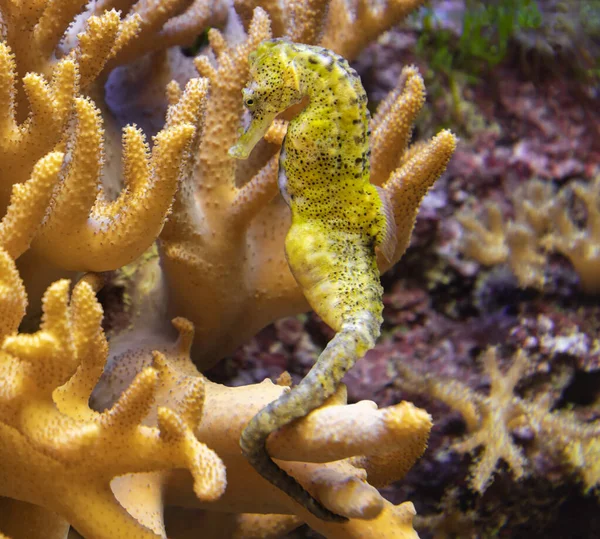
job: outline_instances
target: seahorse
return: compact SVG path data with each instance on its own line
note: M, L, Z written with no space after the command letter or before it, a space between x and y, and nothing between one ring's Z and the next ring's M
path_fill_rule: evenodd
M390 260L395 246L395 229L392 213L384 193L369 182L369 117L366 95L358 75L345 59L324 48L298 44L282 38L263 41L249 56L250 82L243 91L243 100L251 118L249 125L229 153L234 158L246 158L278 114L308 97L307 105L289 124L281 150L278 182L281 193L291 210L292 223L285 239L285 251L289 266L311 307L336 333L305 378L296 386L258 412L244 429L239 442L244 455L259 473L321 519L340 522L347 519L328 510L270 458L265 445L270 434L322 405L337 389L344 375L374 344L379 335L382 321L382 292L375 248Z

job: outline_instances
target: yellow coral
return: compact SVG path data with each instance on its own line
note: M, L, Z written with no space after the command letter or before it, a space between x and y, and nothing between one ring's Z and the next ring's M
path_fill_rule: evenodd
M276 516L257 519L286 529L305 521L326 537L414 537L412 504L390 505L373 487L401 477L423 451L432 420L425 412L405 403L380 411L369 402L348 406L343 393L305 419L270 437L269 451L330 509L351 518L344 526L320 522L258 477L239 454L237 439L250 416L287 389L268 383L241 389L226 388L204 381L189 360L191 328L180 322L180 347L174 357L168 345L153 360L144 353L139 366L125 361L121 368L131 372L102 413L89 407L89 397L104 366L108 345L100 326L101 310L94 296L98 279L86 277L69 293L69 281L57 280L45 293L42 329L32 334L17 333L28 297L12 259L17 257L31 300L51 281L80 270L112 270L140 255L159 234L164 275L154 266L157 283L165 276L173 312L193 317L198 329L198 358L210 364L273 319L308 308L283 259L283 238L289 223L287 209L276 194L277 158L286 123L277 122L248 162L238 166L227 155L243 116L239 90L246 84L248 53L269 34L269 16L257 9L245 41L213 30L208 35L215 58L202 55L194 64L212 85L210 102L206 80L189 78L189 63L170 44L189 44L205 26L223 23L227 4L219 0L103 0L85 5L81 0L7 0L0 2L4 34L0 49L0 171L3 179L0 200L7 212L0 226L0 379L0 508L0 529L18 537L64 536L68 522L88 537L164 537L163 504L185 502L239 516L238 538L251 519L243 516L265 510ZM412 121L423 101L423 84L416 70L407 67L396 90L373 120L374 150L381 160L379 181L393 196L401 241L394 258L398 260L407 245L421 198L442 172L456 144L453 135L444 131L429 143L406 148ZM284 33L307 40L336 39L338 50L351 56L416 2L387 2L380 10L358 1L350 18L335 0L325 18L326 2L298 1L285 8ZM137 126L127 126L123 133L123 174L119 174L120 126L104 101L104 91L119 75L129 76L143 64L155 66L156 82L179 75L169 86L167 120L150 150ZM222 501L213 501L225 487L223 462L199 440L221 450L231 481ZM115 348L129 340L138 355L144 346L126 333L111 341ZM104 382L123 373L112 365L106 371ZM230 403L237 398L243 413L235 415ZM361 39L347 39L364 22ZM190 473L156 472L187 467ZM173 210L164 226L177 187Z
M31 294L36 298L51 280L66 270L90 270L103 271L117 268L134 260L150 246L162 228L180 179L182 164L188 157L196 130L200 130L207 89L206 81L194 79L187 84L181 100L171 107L166 125L155 138L151 153L140 130L132 126L126 126L123 136L123 170L126 186L116 200L110 202L99 190L103 159L103 133L100 115L91 100L79 97L74 100L75 116L65 148L67 159L62 164L62 153L50 153L34 168L30 182L15 185L10 218L4 225L20 228L19 216L26 212L39 223L50 205L49 212L39 230L30 250L19 264ZM8 247L16 258L24 252L32 239L31 233L27 238L13 238L23 245ZM48 269L40 272L40 262ZM52 162L53 173L47 170ZM45 129L57 129L46 124ZM37 209L34 217L34 204Z
M65 530L65 520L88 537L164 537L162 488L170 502L196 505L203 500L205 508L237 512L292 512L328 537L363 537L368 529L383 537L416 537L411 524L414 511L410 502L394 507L365 481L397 480L423 451L432 420L425 412L405 403L380 411L372 402L347 406L344 391L306 419L272 436L269 449L282 465L333 510L351 518L348 523L336 526L321 522L259 477L239 453L238 438L249 418L267 402L278 397L287 388L267 382L244 388L226 388L205 381L188 358L194 332L189 321L175 320L181 337L167 356L155 352L153 366L141 366L131 381L118 388L119 397L102 413L90 409L89 397L102 371L108 346L100 325L102 311L93 294L100 281L89 277L76 284L69 302L69 281L54 282L45 295L42 328L34 334L16 334L27 300L13 260L0 249L0 303L4 311L4 335L0 359L0 462L0 495L19 502L0 501L3 507L10 507L10 516L0 517L0 527L19 535L40 536L56 525L57 536ZM187 476L139 476L134 474L187 466L195 480L192 487ZM215 501L225 488L225 462L230 477L222 501ZM16 520L16 514L38 516ZM121 381L118 370L112 370L117 383ZM199 439L212 446L211 451Z
M584 492L587 493L600 485L600 466L598 458L600 453L600 421L586 423L580 422L572 411L558 411L551 414L551 409L555 403L550 394L545 394L534 401L526 404L526 409L530 426L539 437L539 442L542 447L555 455L581 476Z
M589 185L582 182L573 182L570 187L574 195L583 203L586 213L586 228L580 229L569 215L568 208L568 191L564 190L558 195L555 207L551 212L552 220L555 225L547 236L542 239L542 244L545 249L557 251L567 257L574 267L579 277L582 288L593 293L600 293L600 174Z
M239 437L248 420L266 404L281 395L286 389L267 380L260 384L231 388L205 381L204 415L195 432L198 439L210 446L223 460L228 471L227 489L221 498L210 503L200 503L190 490L188 478L178 473L170 474L165 494L172 505L199 506L208 511L243 513L292 513L327 537L363 537L369 529L386 537L414 537L411 522L414 511L410 503L395 507L384 499L369 483L373 482L379 486L402 477L424 450L431 422L428 414L406 402L379 411L372 401L346 405L346 392L343 388L323 407L271 436L268 443L269 451L282 467L294 476L330 509L350 518L347 524L332 524L321 521L265 480L248 464L239 451ZM193 337L193 328L187 320L177 319L173 322L181 334L175 346L154 354L154 361L164 381L157 393L157 400L161 405L177 408L179 399L188 385L201 376L189 359L189 350ZM127 376L150 362L149 354L134 368L127 364L131 356L122 356L117 366L103 382L103 393L117 396L127 383ZM118 498L132 513L127 496Z
M500 458L507 463L515 479L520 479L526 474L529 463L525 453L512 439L512 430L519 427L528 426L535 435L535 444L530 448L531 452L540 450L573 468L582 476L585 492L600 484L600 471L597 464L598 446L600 439L600 426L598 422L587 424L580 422L573 413L551 410L554 403L548 392L535 399L524 399L515 394L515 387L528 371L528 357L522 349L517 352L506 374L502 374L498 366L497 349L489 348L483 355L483 368L490 381L490 391L488 397L478 393L462 382L437 378L432 375L421 375L400 364L396 365L401 375L397 384L408 391L426 393L440 400L461 413L465 421L468 433L463 440L452 445L453 449L462 453L473 452L481 446L481 451L475 458L471 471L470 483L472 488L481 494L488 488Z
M13 185L10 203L5 216L0 224L0 243L11 258L15 259L28 249L34 236L40 225L49 204L52 193L52 189L59 179L60 168L63 162L64 154L60 152L51 152L37 162L34 168L30 178L27 182Z
M547 261L545 254L540 249L538 245L538 239L531 228L521 223L509 222L506 228L506 242L508 253L508 262L520 285L525 287L529 286L542 289L546 281L544 272Z
M197 441L192 432L199 419L203 400L203 386L200 380L190 384L176 409L158 408L158 428L142 426L142 422L152 403L160 378L157 370L151 367L144 369L111 408L102 413L92 411L88 405L89 394L101 372L108 348L100 325L102 311L89 284L84 281L75 286L69 303L69 281L58 281L49 288L44 298L44 319L40 331L29 335L15 335L18 320L14 320L0 351L0 368L3 382L0 397L0 494L50 509L63 517L85 535L92 537L155 537L123 510L110 491L110 481L117 475L178 467L188 467L194 478L194 491L199 497L209 500L218 497L225 488L225 469L216 454ZM10 301L22 288L12 260L0 250L0 276L3 294L0 302Z
M13 52L6 43L0 42L0 131L2 135L0 139L0 205L4 211L8 205L11 186L18 183L22 183L28 179L36 162L55 147L61 138L63 129L69 115L77 90L78 71L76 63L67 57L56 65L50 84L40 74L28 73L22 80L22 86L27 97L27 103L17 100L17 68ZM24 109L26 120L20 122L18 113Z
M112 475L188 465L197 481L194 491L187 475L126 475L110 484L119 503L139 522L156 533L164 534L162 485L166 485L166 499L171 505L200 506L210 511L292 513L301 518L294 523L306 522L327 537L364 537L368 530L382 537L416 537L410 523L415 511L409 503L393 507L366 480L380 484L400 478L424 449L431 422L429 415L406 402L381 411L370 401L347 406L343 389L321 409L270 437L269 449L281 465L308 487L332 509L351 518L347 524L333 525L320 521L257 475L239 453L238 438L249 418L267 402L276 398L287 389L268 382L240 388L228 388L205 381L188 358L193 335L192 324L182 319L174 321L181 335L175 347L162 354L154 353L153 367L146 367L128 385L116 370L110 380L125 392L102 414L88 408L88 395L101 371L107 345L99 325L101 311L87 282L77 284L68 306L66 282L57 282L49 291L46 303L47 316L42 330L31 336L20 335L8 340L7 348L13 353L9 362L2 365L13 381L22 362L14 360L15 354L37 356L40 346L55 352L50 364L31 363L31 374L44 365L44 385L38 391L57 407L40 406L42 399L30 391L20 396L25 416L37 412L18 428L27 433L29 453L9 446L11 468L0 467L5 487L0 493L53 509L89 537L154 536L134 534L135 522L124 513L121 521L125 531L116 532L109 519L101 523L93 517L101 500L110 513L108 482ZM194 425L196 438L184 437L179 443L197 452L181 461L175 449L162 448L171 419L185 432L185 424ZM208 502L224 487L220 461L195 438L209 445L224 460L228 475L227 489L221 499ZM35 480L42 480L46 473L55 474L44 489L34 488ZM85 489L93 487L101 492L92 496ZM81 505L71 501L71 494L81 498ZM0 425L6 426L3 406ZM0 440L6 445L7 439L3 430ZM66 383L53 390L54 385L66 379ZM1 395L3 405L11 396ZM58 488L62 496L51 495ZM202 421L197 407L202 406Z
M192 123L183 121L179 111L173 111L165 127L155 138L151 155L141 131L132 126L125 127L123 138L123 168L126 187L115 201L109 201L97 193L102 163L102 128L99 113L89 99L77 98L75 103L76 124L67 148L71 159L63 169L60 187L50 208L50 212L32 246L33 251L56 265L67 269L103 271L123 266L141 255L149 246L161 230L178 184L181 165L185 159L196 128ZM205 82L197 79L189 82L187 93L178 103L185 103L192 115L198 115L208 89Z
M319 44L334 51L349 60L355 59L363 48L380 35L400 22L411 12L423 4L423 0L385 0L381 2L374 2L366 0L290 0L284 3L272 0L235 0L234 5L248 28L254 8L261 6L268 13L272 21L273 37L285 36L294 41L309 44Z
M289 224L289 210L276 193L277 157L278 145L265 141L258 144L247 163L239 166L227 155L227 150L235 142L242 111L241 91L248 76L247 54L261 41L269 36L268 18L262 10L256 8L246 41L232 47L216 29L209 32L209 41L218 61L216 66L205 56L196 57L195 64L201 74L211 80L211 93L204 131L193 174L188 180L188 188L179 192L171 217L159 239L170 296L171 313L185 316L194 322L198 331L194 354L197 365L208 366L275 319L306 310L308 306L290 272L284 256L283 243ZM419 146L405 163L401 158L404 147L396 148L389 140L406 146L414 119L423 102L423 83L415 68L407 68L401 77L399 90L387 100L373 120L374 141L372 150L384 164L379 167L378 180L390 195L396 220L397 247L391 261L380 260L380 269L387 269L400 258L408 245L419 205L424 195L444 170L456 144L455 136L444 130L427 144ZM236 294L222 294L227 289L236 289ZM209 313L202 305L212 305Z
M521 403L514 395L514 388L521 377L526 366L526 356L522 353L518 354L515 362L507 374L502 378L498 368L495 349L489 349L483 356L484 371L490 376L491 387L489 397L485 397L473 391L461 382L445 380L442 382L429 377L418 376L402 366L398 366L402 375L401 385L426 392L448 404L462 413L465 419L469 433L464 440L453 445L453 449L462 453L469 453L480 447L484 448L472 467L471 487L482 494L489 485L499 460L502 459L508 463L515 479L521 478L525 471L525 458L522 452L513 442L509 427L523 412Z
M174 43L189 42L192 34L209 22L223 20L225 7L222 1L202 3L178 0L159 7L152 2L94 2L81 14L84 2L73 0L41 1L3 2L0 11L5 29L0 46L0 95L2 99L0 115L0 174L4 180L0 189L0 205L7 208L11 186L24 183L32 175L35 163L49 152L59 150L67 155L59 176L37 200L39 212L46 213L41 200L51 200L51 209L33 247L19 262L21 274L26 283L35 313L42 292L54 278L72 276L71 271L115 269L133 260L150 246L162 228L179 181L183 161L189 158L190 144L199 125L207 89L205 82L190 82L185 93L194 96L186 100L194 114L168 113L171 118L155 139L151 157L140 130L131 125L125 128L123 136L123 174L126 185L123 190L115 162L115 144L119 140L114 118L105 114L107 129L106 151L103 147L104 132L99 112L91 101L77 96L80 90L101 100L108 71L117 65L146 52L148 47L166 47ZM24 194L18 207L31 203ZM122 19L116 8L129 12ZM96 104L106 112L103 102ZM53 192L56 182L61 186Z
M99 0L88 5L80 20L85 21L108 12L117 10L125 15L122 22L126 25L127 35L119 38L118 42L119 48L113 52L107 68L111 69L118 65L129 63L151 52L175 46L190 46L203 31L211 26L218 27L223 25L227 17L227 2L220 0L163 0L159 3L155 0Z
M423 80L416 67L411 66L403 69L399 80L395 88L378 107L378 113L371 125L372 136L371 171L371 182L377 185L381 185L399 165L401 160L409 145L413 124L425 101L425 89Z
M331 0L329 12L322 42L323 46L330 48L348 59L355 59L364 47L383 33L399 23L410 13L423 4L423 0L385 0L381 2L373 2L369 0Z
M597 293L600 288L600 176L590 183L573 182L556 193L551 186L538 180L531 180L516 190L513 200L515 218L505 223L500 208L494 203L487 203L484 208L487 213L488 229L480 223L477 215L469 211L459 214L458 219L463 228L462 251L484 265L495 265L507 261L521 286L542 288L546 280L544 273L547 263L547 252L557 252L569 259L579 277L581 286L586 292ZM570 201L572 193L584 204L586 216L585 228L579 228L570 214Z
M480 216L470 211L466 211L457 215L457 219L462 226L463 230L461 249L468 256L487 266L503 263L507 260L509 252L506 243L506 233L501 210L496 204L487 202L484 206L485 224L481 223Z

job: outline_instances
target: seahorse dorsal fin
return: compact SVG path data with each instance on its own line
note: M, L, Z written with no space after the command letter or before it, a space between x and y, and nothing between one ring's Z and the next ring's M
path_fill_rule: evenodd
M378 247L387 261L391 263L393 259L397 242L395 218L394 217L393 206L388 194L383 188L376 186L376 188L382 203L382 207L386 222L385 229L382 240Z

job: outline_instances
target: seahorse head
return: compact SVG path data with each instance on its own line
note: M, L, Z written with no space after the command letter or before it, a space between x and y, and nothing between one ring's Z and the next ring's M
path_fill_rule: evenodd
M265 133L276 116L292 105L299 102L302 97L297 70L293 60L293 44L289 41L284 39L264 40L254 52L249 55L250 77L248 85L242 91L244 105L249 112L251 120L249 125L236 144L229 151L230 156L238 158L246 158L257 143Z

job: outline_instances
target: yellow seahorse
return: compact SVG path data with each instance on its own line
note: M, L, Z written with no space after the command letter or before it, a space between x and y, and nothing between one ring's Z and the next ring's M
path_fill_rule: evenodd
M395 229L384 192L369 183L369 114L366 107L367 97L357 74L343 58L324 48L298 44L282 39L265 40L250 56L250 82L243 92L244 103L251 116L250 125L230 151L232 157L246 158L277 115L308 96L308 104L289 124L280 155L279 188L292 213L292 223L285 241L286 256L292 272L312 308L337 332L306 377L296 386L256 414L242 433L240 443L243 453L258 472L320 518L335 521L346 520L325 508L298 483L271 460L265 448L266 439L271 433L323 404L335 391L345 373L376 343L382 321L382 293L375 251L376 245L389 259L395 247Z

